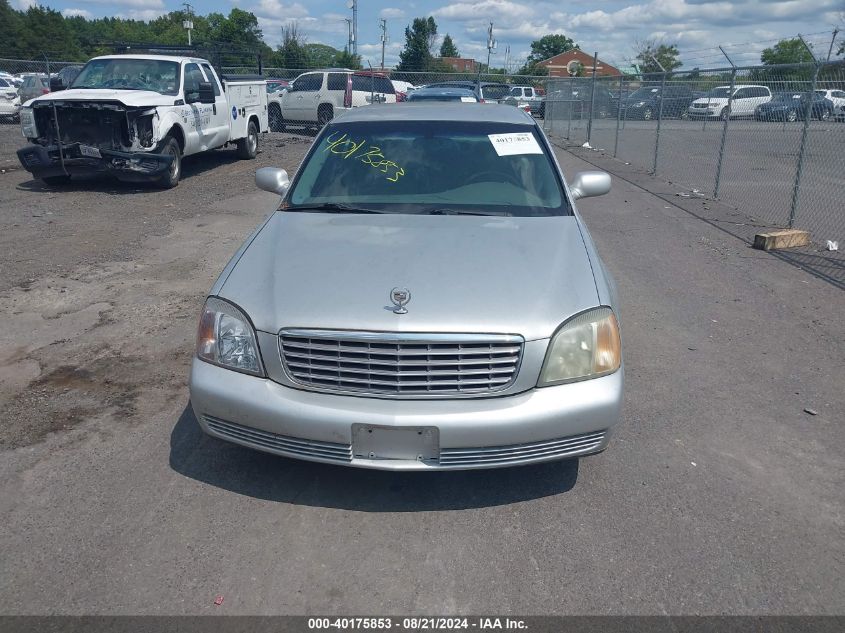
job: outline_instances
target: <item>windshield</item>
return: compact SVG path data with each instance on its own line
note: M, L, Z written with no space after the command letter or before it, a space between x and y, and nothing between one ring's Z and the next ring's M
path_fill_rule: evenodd
M484 122L461 122L391 121L387 122L338 123L327 126L318 138L292 186L288 199L289 209L327 204L344 205L390 213L468 213L525 216L569 215L570 211L556 171L540 137L531 125Z
M629 99L647 99L652 97L656 95L660 92L660 89L656 87L641 87L634 92L630 94Z
M149 59L140 59L128 58L95 59L86 64L74 81L70 88L134 90L147 90L166 95L177 95L179 86L179 64L172 61Z
M501 84L503 85L482 85L483 96L485 100L494 100L501 99L508 95L510 91L510 87L507 85Z
M775 93L772 98L772 102L790 102L794 100L800 100L804 96L800 93Z
M711 90L705 94L705 97L716 98L728 98L730 94L730 87L718 87Z

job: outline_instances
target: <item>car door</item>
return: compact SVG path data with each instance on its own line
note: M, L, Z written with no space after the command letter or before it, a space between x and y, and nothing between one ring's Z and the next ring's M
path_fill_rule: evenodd
M219 147L223 145L229 140L230 122L235 116L241 116L241 113L231 111L226 96L222 91L220 82L215 72L208 63L202 63L201 67L207 82L211 83L215 97L214 105L204 104L203 110L210 110L207 131L210 147Z
M183 120L185 135L185 155L208 149L211 138L208 129L211 125L210 116L212 108L211 104L204 105L199 102L199 85L206 80L198 63L190 62L185 65L183 72L183 90L185 105L183 113Z
M751 99L750 112L748 113L752 115L757 106L764 104L771 100L771 93L769 89L763 86L757 86L750 89L752 94Z
M297 78L292 89L285 99L285 107L283 113L284 118L297 121L317 122L317 111L320 100L323 81L323 73L306 73Z
M731 107L731 114L734 116L748 116L752 114L755 106L753 97L752 88L744 87L736 90L733 96Z

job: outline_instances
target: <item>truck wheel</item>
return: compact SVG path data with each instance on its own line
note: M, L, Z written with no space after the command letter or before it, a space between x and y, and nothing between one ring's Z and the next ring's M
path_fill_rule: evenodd
M41 178L42 181L49 186L59 186L67 184L71 181L71 175L57 175L55 176L46 176Z
M831 118L831 114L829 110L828 109L824 109L819 113L818 118L821 121L827 121Z
M318 111L318 122L320 127L325 126L328 122L332 120L333 116L333 110L331 105L321 105Z
M157 186L164 189L168 189L173 188L178 185L181 175L181 153L178 141L173 137L168 135L164 140L160 148L160 153L173 156L173 160L169 168L156 182Z
M250 121L248 125L247 136L244 138L237 140L237 154L240 159L253 159L257 156L258 136L258 130L254 121Z
M653 117L653 110L648 107L643 110L642 116L644 120L651 120Z
M269 107L268 114L268 118L269 128L271 132L285 132L285 127L284 120L282 115L280 106L273 104Z
M720 115L720 119L724 121L730 118L730 109L727 107L725 107L721 110Z

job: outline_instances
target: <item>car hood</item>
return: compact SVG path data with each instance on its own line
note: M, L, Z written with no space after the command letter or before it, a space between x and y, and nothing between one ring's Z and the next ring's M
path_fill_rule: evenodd
M577 219L572 216L539 218L391 215L338 215L279 211L272 217L247 248L220 289L220 295L244 309L258 330L274 333L284 327L419 332L496 333L520 334L528 340L548 338L567 317L597 305L598 295L592 269ZM395 315L389 296L393 287L407 288L412 292L407 314Z
M163 95L153 91L98 89L68 89L47 94L28 101L24 107L31 107L37 103L57 101L117 101L126 106L149 107L161 105L173 105L176 97Z

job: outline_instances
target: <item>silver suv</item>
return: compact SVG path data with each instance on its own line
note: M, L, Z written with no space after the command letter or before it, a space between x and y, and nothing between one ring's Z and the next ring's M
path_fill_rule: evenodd
M366 71L354 71L346 69L331 69L329 70L307 72L297 77L282 96L278 104L271 104L272 108L268 112L270 120L274 122L273 131L283 131L286 124L324 125L342 111L372 103L396 103L396 93L393 84L385 74Z

